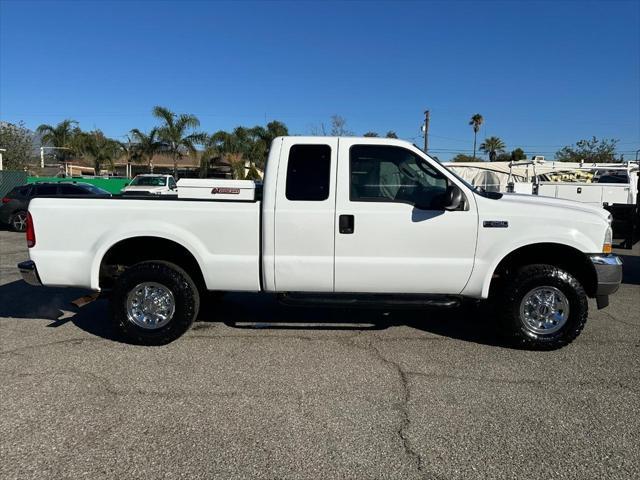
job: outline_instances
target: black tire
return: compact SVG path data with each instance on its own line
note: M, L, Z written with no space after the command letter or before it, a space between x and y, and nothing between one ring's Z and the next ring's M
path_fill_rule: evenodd
M112 320L114 327L123 340L130 343L153 346L168 344L181 336L190 328L198 313L200 305L200 298L198 289L188 274L180 267L169 262L161 261L144 261L129 267L118 279L115 284L111 299ZM128 295L135 287L144 282L152 282L160 284L170 290L175 300L175 311L167 324L157 329L145 329L135 324L128 318L126 305Z
M537 264L521 267L512 278L508 279L492 300L499 316L501 332L506 334L513 345L522 348L541 350L554 350L565 346L572 342L583 331L588 315L588 303L586 294L581 284L569 273L555 266L543 264ZM554 287L564 294L569 304L569 314L565 324L557 331L547 334L538 334L529 330L521 318L520 311L520 305L526 294L535 288L545 286Z
M26 230L26 226L27 212L23 210L21 210L13 213L10 218L9 223L11 229L17 232L23 232Z

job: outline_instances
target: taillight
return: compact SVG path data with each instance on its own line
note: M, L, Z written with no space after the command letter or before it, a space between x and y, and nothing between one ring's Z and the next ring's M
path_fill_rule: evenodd
M4 204L9 203L11 200L11 198L7 197L3 197L1 201L3 205Z
M27 213L26 236L27 244L28 248L34 247L36 243L36 239L34 226L32 217L30 212Z

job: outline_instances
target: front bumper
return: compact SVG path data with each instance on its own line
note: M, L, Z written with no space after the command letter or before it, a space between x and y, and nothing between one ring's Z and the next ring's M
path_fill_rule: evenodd
M37 272L36 266L34 262L30 260L18 263L18 268L21 274L24 281L31 285L36 286L41 286L42 283Z
M595 269L597 279L596 300L599 309L608 306L608 296L616 292L619 288L622 281L623 269L623 262L617 255L609 254L592 254L589 258Z

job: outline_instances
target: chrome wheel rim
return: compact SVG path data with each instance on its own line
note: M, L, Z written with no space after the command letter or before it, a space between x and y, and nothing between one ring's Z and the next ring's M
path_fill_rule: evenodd
M153 282L144 282L137 285L129 292L126 302L127 317L130 322L139 327L152 330L161 328L170 322L175 312L175 301L173 293L166 286Z
M562 328L568 320L569 314L569 302L565 294L557 288L549 286L541 286L533 289L526 294L521 301L520 310L520 319L526 330L537 335L547 335L556 332Z
M23 231L26 229L27 215L22 213L15 215L13 219L13 226L15 230L19 231Z

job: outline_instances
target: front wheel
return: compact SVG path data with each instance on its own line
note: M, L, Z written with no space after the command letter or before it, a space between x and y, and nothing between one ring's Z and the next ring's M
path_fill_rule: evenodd
M499 296L493 299L497 307L502 327L516 345L521 347L544 350L557 349L569 344L580 334L586 322L588 314L587 296L581 284L569 273L553 265L537 264L523 267L509 280Z
M161 261L146 261L131 266L118 278L111 298L112 318L115 329L125 340L131 343L146 345L164 345L178 338L188 330L195 319L198 312L200 303L198 290L192 279L183 269L172 263Z

